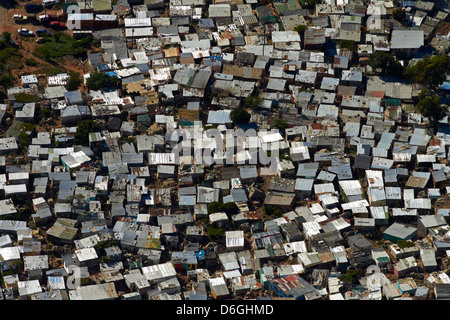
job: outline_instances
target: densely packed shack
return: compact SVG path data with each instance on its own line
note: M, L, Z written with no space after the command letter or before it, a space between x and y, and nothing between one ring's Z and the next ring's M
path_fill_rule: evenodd
M21 25L18 35L3 36L4 47L36 43L36 58L58 61L64 46L70 43L84 70L47 74L21 74L18 83L5 85L4 100L0 107L0 232L1 298L32 300L91 300L95 299L194 300L264 299L348 300L447 299L449 295L450 213L448 97L450 82L449 1L273 0L128 0L52 1L7 11L7 19ZM39 33L28 20L38 20Z

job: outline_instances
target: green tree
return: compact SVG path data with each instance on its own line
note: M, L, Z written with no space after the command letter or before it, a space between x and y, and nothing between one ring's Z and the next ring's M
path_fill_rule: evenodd
M251 116L244 108L240 107L239 108L233 109L230 114L230 119L236 124L247 124L250 120Z
M339 279L340 280L347 284L356 285L359 283L359 279L365 275L365 274L364 270L359 268L360 269L352 270L348 271L347 273L338 277Z
M2 33L3 38L5 41L5 42L9 44L10 42L11 44L12 34L9 32L6 31Z
M119 79L115 76L111 76L105 73L99 72L93 72L86 81L86 86L91 90L98 90L109 87L113 86L117 86L118 80Z
M350 51L354 51L355 47L355 42L351 40L340 40L339 39L338 44L341 49L346 49Z
M0 86L6 89L10 88L14 83L14 79L7 74L4 74L0 75Z
M208 204L207 209L209 214L220 212L224 212L228 215L234 215L240 212L237 206L234 202L223 203L221 202L215 201Z
M28 58L25 60L25 64L28 66L37 66L37 64L38 64L36 60L32 58Z
M80 75L77 73L73 71L69 71L68 74L69 77L68 78L65 86L68 91L73 91L77 90L82 83L82 79Z
M306 25L296 25L298 26L294 27L294 31L298 32L301 35L299 36L303 36L305 32L308 28L308 26Z
M279 118L278 118L274 120L274 127L280 130L280 131L284 131L287 127L288 125L286 120Z
M253 109L257 108L261 103L264 100L259 96L247 96L244 100L244 102L245 106L249 107Z
M446 114L446 110L443 106L440 101L440 97L435 93L431 90L425 88L421 90L418 96L419 101L418 102L417 107L423 116L427 117L431 117L435 125L437 124L436 122L442 119Z
M89 133L94 132L98 130L98 127L96 123L92 120L81 120L77 126L77 130L74 136L74 143L76 144L85 145L85 146L89 144Z
M402 73L403 68L400 63L400 62L395 59L391 54L384 52L380 51L376 51L369 56L369 64L374 71L382 75L397 75Z
M399 7L399 8L394 9L392 13L393 18L399 22L403 24L407 23L406 22L406 13L403 9Z
M413 81L419 83L424 86L430 89L435 89L445 81L448 75L450 75L450 57L446 55L436 55L432 57L426 54L423 58L413 65L408 66L405 70L404 74L408 77Z
M273 207L268 205L263 205L264 214L268 216L268 217L272 217L273 216L277 218L281 217L284 213L284 211L280 208Z

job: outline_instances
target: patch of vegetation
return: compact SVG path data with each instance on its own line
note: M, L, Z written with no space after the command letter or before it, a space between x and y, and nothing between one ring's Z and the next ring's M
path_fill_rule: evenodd
M406 12L403 8L397 7L399 8L394 9L392 13L392 17L399 22L403 24L406 24L407 21Z
M11 87L14 83L14 78L11 74L11 70L19 69L23 68L22 56L15 45L11 41L11 33L7 32L2 32L2 40L0 40L0 85L5 89Z
M377 73L383 75L401 75L403 72L403 68L399 61L396 60L391 54L384 52L380 51L376 51L369 56L369 64L372 69Z
M31 94L23 93L16 93L18 94L14 94L14 96L17 102L24 103L37 103L43 100L39 97Z
M117 246L118 246L118 242L114 240L110 241L101 240L103 241L99 241L94 247L96 250L99 256L105 256L106 254L105 249L110 247Z
M279 118L278 118L274 120L274 127L282 131L284 131L287 127L288 125L286 120Z
M32 123L27 122L23 122L20 126L21 131L24 132L30 132L30 134L35 131L36 127L36 125Z
M99 128L97 124L92 120L81 120L77 126L77 130L74 136L74 143L77 144L84 145L88 145L89 143L89 133L98 131Z
M51 110L49 109L44 108L40 108L38 112L38 113L37 117L39 121L41 119L45 119L49 117L50 117L51 113Z
M250 120L251 116L244 108L240 107L239 108L233 109L230 114L230 119L236 124L247 124Z
M414 242L405 240L398 240L397 243L398 247L401 248L406 248L413 247L415 246Z
M83 58L83 59L87 57L87 50L91 45L92 41L92 37L85 37L81 39L77 40L70 36L62 34L57 32L50 37L46 37L44 42L41 46L37 47L33 53L37 57L46 60L56 59L71 55L77 58Z
M249 107L253 109L257 108L262 102L264 100L259 96L247 96L244 100L244 102L245 106Z
M212 240L216 240L220 239L224 237L225 231L223 228L218 228L214 227L211 223L207 222L205 226L207 233Z
M417 105L418 110L420 111L422 115L426 117L431 117L435 121L441 120L446 114L446 110L440 102L440 98L437 94L430 90L426 88L421 90L418 96L419 101Z
M354 51L355 47L355 42L351 40L340 40L339 39L338 44L341 49L346 49L350 51Z
M429 55L425 55L422 59L418 61L413 65L409 66L405 69L404 74L413 81L419 83L424 86L430 89L435 89L445 81L450 74L450 57L446 55L438 55L431 57Z
M359 279L363 277L365 275L365 271L362 269L358 268L358 269L349 271L345 274L338 277L338 279L348 284L356 285L359 283Z
M25 60L25 64L28 66L37 66L37 64L38 64L36 60L32 58L28 58Z
M294 31L298 32L301 36L303 36L305 32L308 28L308 26L306 25L296 25L298 26L294 27Z
M18 137L19 139L19 147L23 150L30 145L32 140L30 135L26 133L20 133Z
M272 206L267 205L263 205L264 214L270 217L272 216L279 217L283 217L281 216L285 213L284 212L281 208L277 208Z
M223 203L221 202L215 201L208 204L207 209L209 214L220 212L224 212L228 215L233 215L239 213L239 210L237 206L234 202Z
M77 73L73 71L69 71L68 74L69 77L68 78L65 86L68 91L75 91L79 88L83 81L81 76Z
M32 211L30 206L29 203L25 203L27 204L15 214L11 214L5 215L0 216L0 220L11 220L28 221L31 215L32 215Z
M114 76L111 76L105 73L99 72L94 72L96 73L92 73L86 81L86 86L91 90L98 90L109 87L113 86L117 86L118 82L118 78Z

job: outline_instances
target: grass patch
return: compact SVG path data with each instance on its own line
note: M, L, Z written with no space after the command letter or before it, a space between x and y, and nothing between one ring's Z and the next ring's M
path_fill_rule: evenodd
M11 70L15 69L19 69L23 68L24 65L22 61L22 56L20 52L18 52L17 48L12 45L5 40L1 40L0 43L0 64L4 69L8 63L10 66Z
M17 102L24 103L31 103L35 102L36 103L42 101L42 99L34 95L29 94L25 93L18 93L14 95L14 96L17 101Z
M60 33L56 33L51 37L47 37L45 42L42 45L35 49L33 53L36 57L46 60L58 59L67 56L73 56L77 58L86 58L87 54L86 49L90 47L92 41L92 37L87 37L77 40L70 36L64 35Z
M38 64L36 60L32 58L28 58L25 60L25 64L28 66L37 66L37 64Z

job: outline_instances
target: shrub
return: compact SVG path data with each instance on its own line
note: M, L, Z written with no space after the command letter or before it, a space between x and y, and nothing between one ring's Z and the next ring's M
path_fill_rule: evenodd
M77 127L77 130L74 136L74 142L75 144L88 145L89 143L89 134L90 132L94 132L98 130L98 125L92 120L83 120L81 121L80 121Z
M118 82L118 78L114 76L111 76L105 73L97 72L93 73L92 73L86 81L86 86L91 90L98 90L109 87L114 86L116 86Z
M66 84L65 86L68 91L76 91L82 83L82 79L80 75L77 73L73 71L69 71L68 76L69 74L68 80L67 78Z
M207 208L208 210L209 215L210 214L218 212L224 212L228 215L233 215L239 213L239 210L237 206L234 202L223 203L221 202L216 201L208 204Z
M37 64L38 64L36 60L32 58L28 58L25 60L25 64L28 66L37 66Z
M250 120L251 116L244 108L238 107L240 108L233 109L230 114L230 119L236 124L247 124Z

